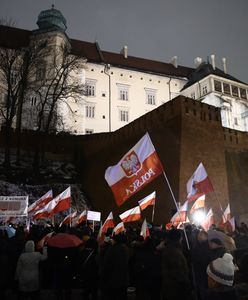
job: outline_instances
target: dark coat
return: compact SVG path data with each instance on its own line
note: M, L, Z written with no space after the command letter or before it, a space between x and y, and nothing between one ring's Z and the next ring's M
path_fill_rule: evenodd
M103 258L102 267L101 269L100 280L101 287L105 289L114 289L128 287L129 281L129 251L126 245L121 243L117 243L108 248Z
M187 262L185 258L181 249L180 244L173 241L170 241L166 246L163 251L162 256L162 291L163 297L167 300L172 300L191 299L191 285L189 277L189 272Z
M209 289L206 293L203 299L204 300L237 300L239 299L235 290L234 287L226 286L220 286L220 287L212 289Z

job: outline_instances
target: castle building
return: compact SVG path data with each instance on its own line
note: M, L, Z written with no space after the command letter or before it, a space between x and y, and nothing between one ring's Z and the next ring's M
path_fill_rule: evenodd
M197 61L199 65L194 69L183 66L178 66L176 56L171 63L160 62L136 57L129 56L127 46L123 47L121 53L113 53L102 50L97 42L92 43L68 38L66 31L66 20L60 11L53 7L40 13L37 21L38 29L31 31L0 25L0 47L20 50L40 46L49 49L50 55L40 61L29 84L35 86L36 82L47 76L52 65L53 57L60 57L59 51L60 47L68 47L72 55L82 58L81 67L70 71L74 74L72 81L76 81L85 88L77 102L72 95L55 105L63 122L63 126L57 124L57 131L64 131L79 135L114 131L126 125L179 95L183 95L204 103L219 107L221 111L221 121L223 126L229 128L248 132L248 119L247 99L248 85L227 74L225 60L223 71L216 67L213 56L211 64ZM21 128L36 130L38 125L36 120L38 112L40 91L27 92L23 109L25 117ZM0 99L4 105L7 91L0 82ZM15 70L12 70L11 75L15 81ZM4 120L0 120L1 124L4 125Z

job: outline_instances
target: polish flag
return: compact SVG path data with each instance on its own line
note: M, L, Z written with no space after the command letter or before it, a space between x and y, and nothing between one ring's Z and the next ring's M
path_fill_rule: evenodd
M203 195L197 199L194 203L190 210L190 214L192 214L197 210L205 207L205 195Z
M53 193L52 190L49 190L49 191L36 201L29 206L28 208L28 212L29 214L35 211L39 210L49 202L51 201L53 197Z
M78 217L77 221L76 219L76 224L78 224L78 225L84 221L87 221L87 210L84 210Z
M200 163L196 170L187 183L187 194L188 192L187 198L190 202L195 200L201 196L210 192L213 192L213 188L212 184L202 163Z
M70 224L76 216L77 214L77 212L74 212L70 214L65 217L62 221L59 226L60 227L64 224Z
M180 207L179 211L177 211L171 219L170 222L171 223L176 226L176 224L179 224L181 222L186 222L187 218L188 204L188 200L186 200L184 204Z
M231 219L231 217L230 204L228 204L223 214L222 219L223 223L225 223Z
M227 226L227 231L230 233L234 232L236 228L235 223L235 218L233 217L227 221L228 225Z
M205 231L208 231L211 226L211 225L215 224L214 217L213 213L212 208L210 209L209 210L205 219L200 225L203 227Z
M122 232L126 232L125 231L124 223L122 222L120 222L113 230L113 235L117 235Z
M144 240L148 237L150 236L149 228L148 228L147 224L146 219L144 219L141 229L140 235L143 236Z
M154 190L154 192L142 199L143 200L138 201L139 205L141 210L145 210L143 209L147 208L147 206L156 204L155 203L156 196L156 192Z
M130 197L136 193L153 180L164 171L148 133L146 133L130 151L126 154L122 158L115 166L108 167L105 173L105 178L108 184L111 188L115 199L118 206L122 204Z
M113 228L115 227L113 217L113 215L111 211L110 213L105 221L101 227L98 234L98 238L96 238L100 241L103 241L104 240L104 236L107 231L109 228Z
M58 203L54 201L54 199L52 200L42 208L39 210L34 212L33 218L34 220L44 218L49 218L52 216L50 215L56 206L57 204Z
M126 211L120 215L119 216L123 223L137 221L138 219L139 221L141 217L141 213L140 208L141 207L137 206L131 209Z
M35 212L34 216L33 214L33 219L48 218L52 217L55 214L59 212L67 209L70 208L70 204L71 196L70 187L68 187L65 191L60 194L39 210Z

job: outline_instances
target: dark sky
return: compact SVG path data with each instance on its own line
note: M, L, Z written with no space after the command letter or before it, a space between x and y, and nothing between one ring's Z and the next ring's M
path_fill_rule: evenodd
M228 73L243 81L248 83L248 0L121 0L41 0L0 0L0 18L13 19L16 23L16 27L32 30L37 28L36 21L40 11L50 8L52 4L62 12L67 21L67 33L69 37L91 42L98 41L102 49L119 53L123 45L128 45L129 55L141 57L168 62L173 55L178 56L178 64L193 67L194 58L199 56L206 60L211 54L215 54L217 67L222 68L221 58L226 56Z

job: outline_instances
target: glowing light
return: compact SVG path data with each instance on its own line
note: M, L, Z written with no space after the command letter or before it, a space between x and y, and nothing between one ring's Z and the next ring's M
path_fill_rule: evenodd
M193 221L194 219L195 223L200 224L203 222L206 217L206 214L202 211L196 211L193 215Z

